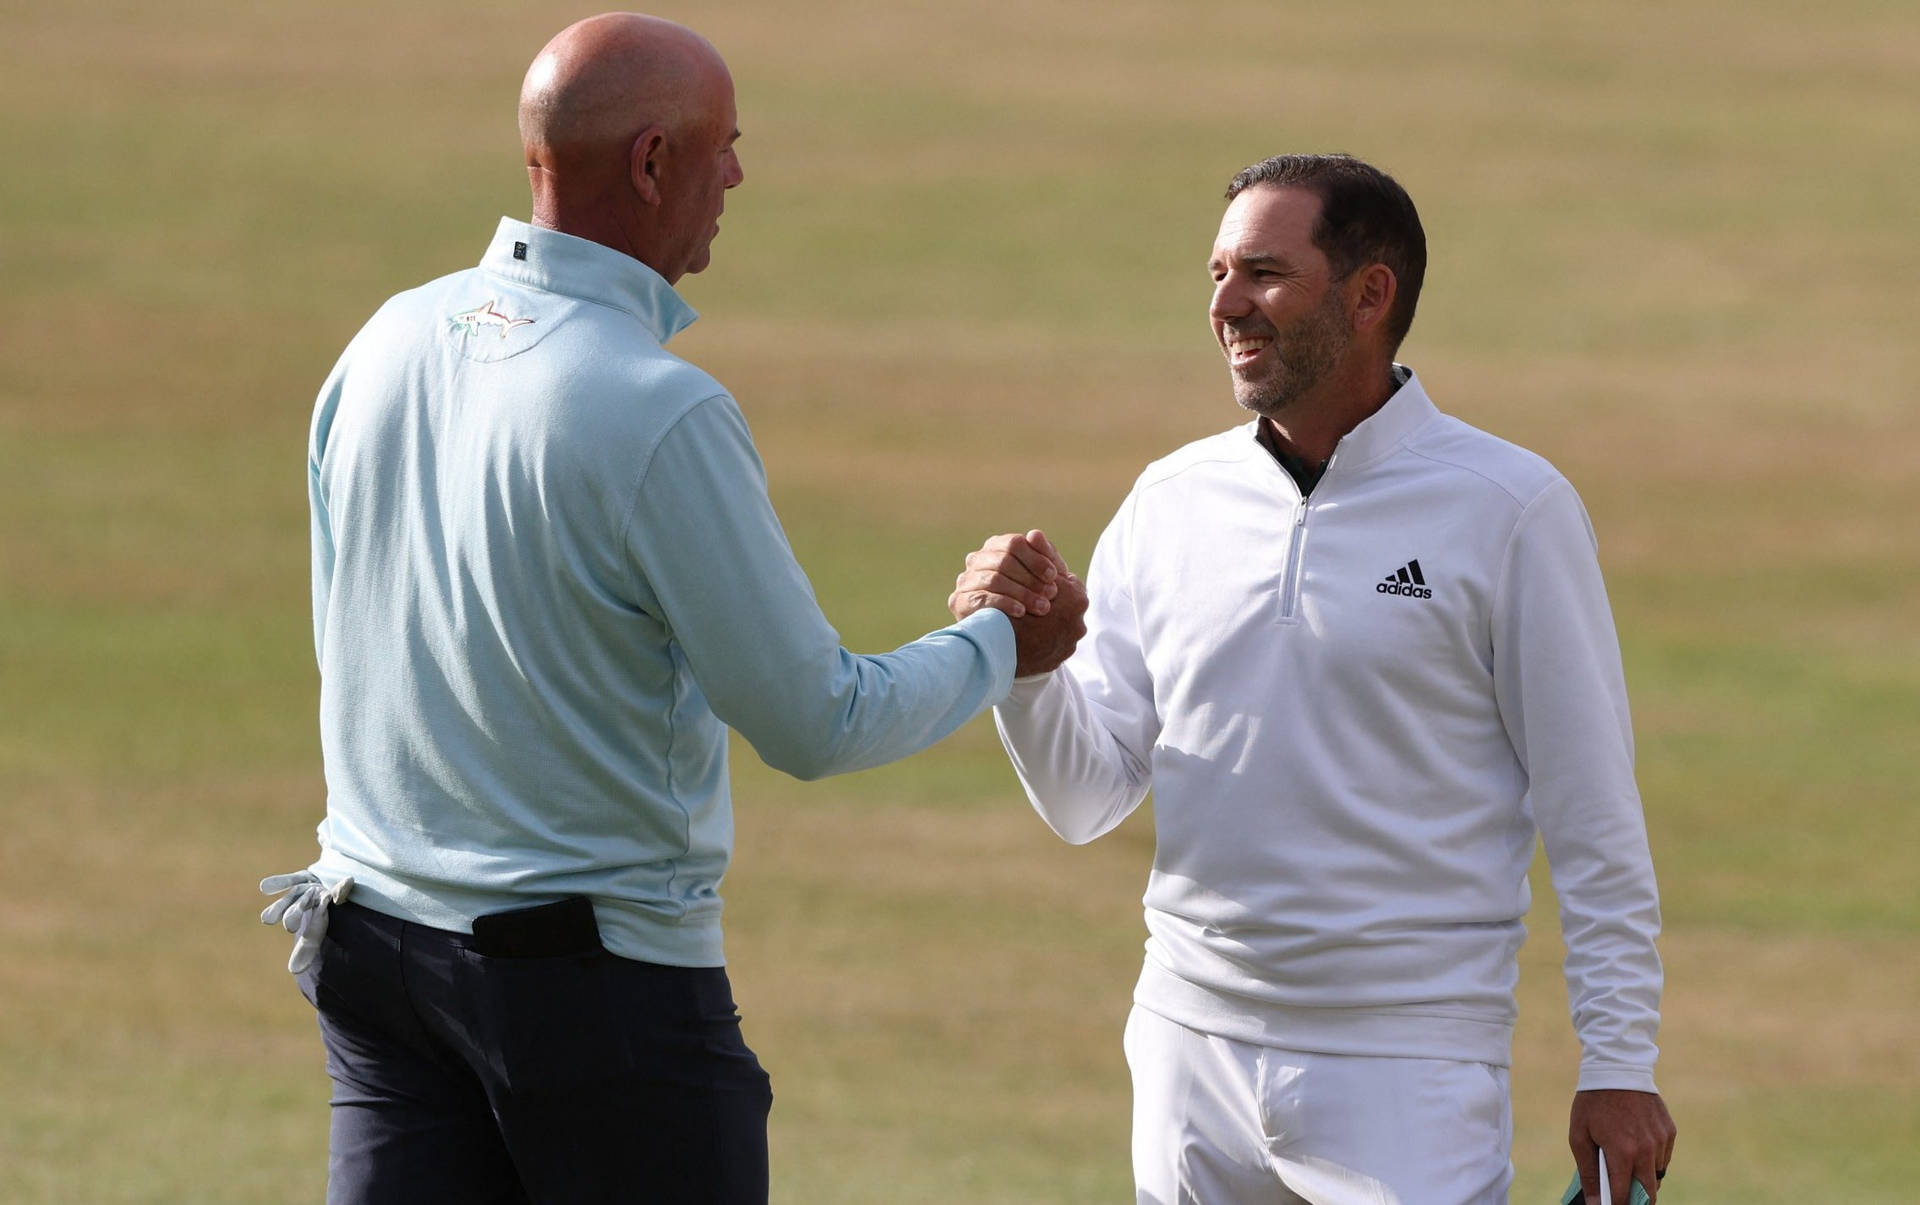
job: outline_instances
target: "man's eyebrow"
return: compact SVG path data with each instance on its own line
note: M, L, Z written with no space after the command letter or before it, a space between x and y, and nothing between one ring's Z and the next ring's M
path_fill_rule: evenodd
M1210 269L1217 269L1225 259L1231 259L1241 265L1253 267L1263 267L1270 266L1290 270L1293 266L1289 260L1282 256L1260 252L1247 254L1223 256L1218 254L1211 257L1208 264Z

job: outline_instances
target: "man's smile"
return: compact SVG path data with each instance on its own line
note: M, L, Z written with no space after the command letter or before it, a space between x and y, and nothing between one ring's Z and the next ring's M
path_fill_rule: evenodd
M1232 366L1239 367L1252 363L1273 341L1273 336L1234 332L1223 333L1222 339L1223 345Z

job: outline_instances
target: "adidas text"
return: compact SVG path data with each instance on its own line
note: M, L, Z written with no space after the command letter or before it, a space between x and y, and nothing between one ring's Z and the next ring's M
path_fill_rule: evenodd
M1414 598L1428 599L1432 597L1432 592L1427 583L1418 560L1410 561L1403 567L1387 575L1375 588L1378 593Z

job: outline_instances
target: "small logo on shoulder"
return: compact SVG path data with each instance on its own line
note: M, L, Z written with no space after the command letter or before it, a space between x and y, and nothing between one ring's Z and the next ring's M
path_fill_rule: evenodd
M1377 593L1413 598L1430 599L1433 591L1427 585L1418 560L1414 559L1385 577L1376 587Z
M534 318L514 318L500 312L494 300L490 299L478 308L451 316L450 323L452 328L468 335L477 335L486 330L495 330L503 340L512 329L535 322Z

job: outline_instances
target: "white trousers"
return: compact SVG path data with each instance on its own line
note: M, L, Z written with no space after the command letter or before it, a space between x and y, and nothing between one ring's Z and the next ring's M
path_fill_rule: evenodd
M1475 1062L1314 1054L1238 1042L1197 1032L1135 1005L1126 1026L1125 1047L1134 1085L1132 1156L1140 1205L1504 1205L1512 1178L1509 1082L1506 1069Z

